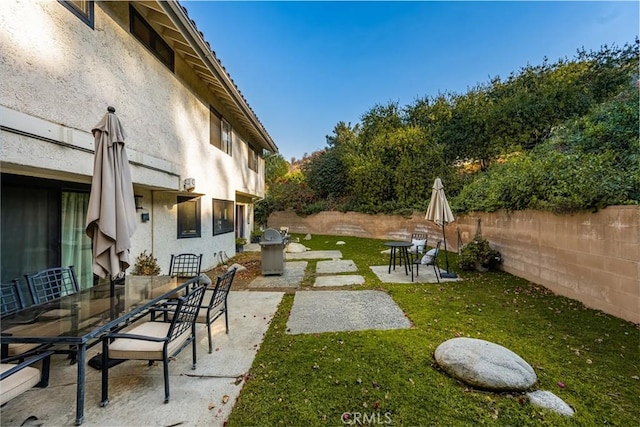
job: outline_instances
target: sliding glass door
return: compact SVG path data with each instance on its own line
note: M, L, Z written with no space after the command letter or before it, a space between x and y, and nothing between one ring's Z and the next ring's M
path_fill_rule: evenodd
M93 286L93 277L91 269L91 241L84 232L89 193L89 186L13 175L3 174L2 179L0 212L1 224L1 251L0 255L1 279L3 283L16 279L20 280L21 285L26 302L30 303L30 296L24 275L33 273L48 268L73 265L77 271L80 287L85 288Z

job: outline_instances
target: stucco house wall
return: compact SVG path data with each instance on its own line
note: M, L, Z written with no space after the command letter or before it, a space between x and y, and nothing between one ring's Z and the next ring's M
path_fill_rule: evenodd
M95 2L95 19L93 30L57 1L6 1L0 9L0 68L0 123L3 127L0 151L2 172L90 184L93 171L93 138L90 131L106 112L108 106L114 106L127 134L126 144L136 193L143 196L142 205L150 214L150 221L144 223L139 219L138 229L132 240L132 258L142 251L153 252L166 274L171 253L187 252L204 253L203 266L208 269L216 264L216 254L221 250L230 255L235 252L234 233L212 236L212 199L223 199L247 204L264 196L264 160L260 158L257 172L248 168L248 142L260 147L246 129L176 51L173 73L129 32L129 2ZM193 193L201 196L201 238L177 239L177 195L184 194L183 184L184 178L195 178L196 186ZM209 143L210 104L233 126L233 156L228 155Z

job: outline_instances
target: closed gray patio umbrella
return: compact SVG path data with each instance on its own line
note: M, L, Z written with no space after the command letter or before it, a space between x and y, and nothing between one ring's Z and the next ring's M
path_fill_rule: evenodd
M130 239L136 228L136 213L132 182L128 159L124 143L125 133L113 107L108 107L108 112L92 130L95 140L94 171L87 215L86 232L93 242L93 273L102 278L109 277L113 279L123 276L124 272L130 265Z
M457 276L449 271L447 247L445 228L446 224L453 222L455 219L449 205L444 191L444 187L439 177L437 177L434 182L432 189L432 193L429 205L425 217L426 220L432 221L441 226L442 226L447 273L441 274L441 277L450 278L456 278Z

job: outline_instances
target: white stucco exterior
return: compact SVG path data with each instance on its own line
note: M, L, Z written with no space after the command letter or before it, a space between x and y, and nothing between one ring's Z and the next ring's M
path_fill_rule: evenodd
M258 132L266 133L263 128L249 130L247 123L258 122L256 116L242 117L237 113L247 109L230 107L230 99L220 99L207 81L203 80L188 61L176 50L174 73L163 64L129 32L129 2L95 2L93 29L56 1L13 1L3 2L0 11L0 124L2 128L0 154L2 172L90 184L93 170L93 138L90 131L106 112L108 106L113 106L127 133L126 141L135 193L143 196L142 205L150 214L150 222L140 222L132 241L132 259L143 249L157 257L164 273L168 271L170 254L183 252L204 253L203 268L210 268L216 264L216 254L222 250L231 256L235 251L234 232L213 237L212 198L248 203L264 196L264 160L260 157L257 172L248 168L249 142L258 149L273 151L273 141L259 141L253 136ZM193 193L201 196L201 238L177 239L177 195L184 193L183 184L185 178L195 178L196 185ZM210 144L210 106L214 106L233 127L233 151L232 157ZM152 13L171 24L171 20L162 14L162 6L155 5ZM250 234L252 219L244 217L245 237ZM177 24L172 31L179 32L181 27Z

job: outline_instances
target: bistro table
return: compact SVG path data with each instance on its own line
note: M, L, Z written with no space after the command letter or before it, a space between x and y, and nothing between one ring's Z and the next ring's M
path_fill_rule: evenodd
M384 245L390 247L391 249L389 261L389 268L388 272L391 273L392 264L395 271L396 263L397 251L399 250L399 254L400 264L404 259L405 273L407 276L411 268L408 252L408 248L412 246L412 242L397 241L385 242Z
M176 296L198 281L197 277L182 283L168 276L127 276L122 284L102 283L74 294L64 296L48 303L32 306L11 315L2 318L0 344L31 343L49 345L59 350L64 347L73 349L77 354L77 372L76 425L82 424L84 416L84 405L86 358L86 350L99 342L101 336L108 332L120 329L144 316L152 307L165 300Z

